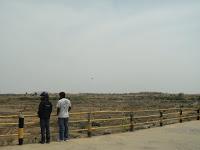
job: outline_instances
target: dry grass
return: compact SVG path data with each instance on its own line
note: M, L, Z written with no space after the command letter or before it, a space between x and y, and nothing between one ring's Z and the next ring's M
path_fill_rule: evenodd
M200 95L190 95L174 94L152 93L135 93L131 94L68 94L71 100L73 107L72 112L92 111L107 110L127 110L134 111L144 109L154 109L180 107L198 107L198 103ZM38 96L32 95L0 95L0 115L16 115L21 111L25 114L37 114L38 105L40 101ZM34 143L39 141L39 136L40 130L37 117L27 117L24 122L37 122L34 124L25 126L25 132L31 133L31 136L27 136L25 142L28 143ZM13 134L17 132L17 126L4 126L0 125L0 135L4 134ZM93 126L101 126L124 124L128 123L130 121L123 121L113 121L111 122L107 121L93 122ZM92 118L103 118L124 117L128 115L121 113L117 114L105 114L97 114L92 116ZM129 130L125 128L123 129L105 129L107 130L93 132L93 135L105 134L109 134L115 132L121 132ZM0 136L1 145L16 144L17 142L16 137L12 137L2 138ZM57 118L52 116L51 121L51 132L56 133L58 132L57 125ZM74 123L69 125L71 130L79 128L87 128L87 123ZM53 112L55 115L56 103L58 99L57 95L52 94L50 97L50 101L51 101L54 107ZM78 137L83 137L87 135L85 131L75 133L71 133L71 137L75 138ZM2 119L1 117L0 122L16 122L19 120L13 118L9 119ZM85 115L80 116L71 116L71 120L84 119L88 117ZM144 128L148 128L158 126L158 124L151 124L145 126L139 127L136 129ZM52 134L52 139L55 140L57 139L57 134ZM137 116L147 115L143 112L135 114ZM144 119L136 119L135 122L141 122L145 121ZM150 118L146 121L151 121L154 118ZM151 115L155 113L152 112Z

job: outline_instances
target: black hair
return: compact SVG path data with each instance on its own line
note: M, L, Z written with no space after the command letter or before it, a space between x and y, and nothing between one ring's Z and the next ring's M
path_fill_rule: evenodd
M61 99L64 98L65 98L65 92L60 92L59 95Z

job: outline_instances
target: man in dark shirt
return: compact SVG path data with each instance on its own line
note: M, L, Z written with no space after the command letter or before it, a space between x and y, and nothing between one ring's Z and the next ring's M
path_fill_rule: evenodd
M47 92L42 92L40 96L41 96L41 101L39 105L38 114L38 116L40 119L41 136L41 142L39 143L44 144L46 141L46 143L50 143L50 128L49 123L50 117L52 110L52 105L50 101L49 103L49 96ZM45 132L46 134L46 139L45 136Z

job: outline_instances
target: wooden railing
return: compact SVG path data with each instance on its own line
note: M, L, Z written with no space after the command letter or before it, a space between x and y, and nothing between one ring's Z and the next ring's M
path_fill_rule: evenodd
M85 128L78 128L70 129L69 131L70 133L79 132L86 132L88 137L91 137L93 132L100 130L119 128L124 128L130 131L133 131L139 127L141 128L143 126L147 125L158 126L162 126L168 124L186 121L195 120L199 120L200 116L200 112L199 108L171 108L167 109L160 109L148 110L126 111L98 111L84 112L80 112L70 113L70 119L69 123L72 124L80 123L84 123L86 124ZM39 119L37 119L37 115L24 114L25 122L25 128L28 128L29 125L33 127L33 126L37 126L39 122ZM9 127L9 128L13 127L17 128L18 122L0 122L0 126L2 130L5 127ZM17 119L19 115L12 115L8 116L4 115L6 116L0 116L0 120L9 119ZM107 126L93 126L93 123L97 123L99 122L107 122ZM0 135L0 138L3 137L20 136L18 135L20 134L17 133L13 134L8 134ZM116 125L114 125L110 124L114 121L125 121L125 125L120 123ZM24 134L25 137L31 135L32 137L32 133L29 132ZM77 117L75 116L84 117L83 119L74 119ZM56 118L56 114L53 114L52 117ZM99 115L101 117L95 117L95 115ZM27 122L26 119L31 120L33 120ZM113 116L117 116L118 117L113 117ZM51 133L54 134L58 134L56 133Z

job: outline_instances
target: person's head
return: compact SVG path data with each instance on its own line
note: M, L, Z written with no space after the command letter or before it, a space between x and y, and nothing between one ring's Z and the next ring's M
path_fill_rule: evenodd
M41 96L41 101L49 101L49 96L47 92L43 92L39 95Z
M59 95L60 99L65 98L65 92L60 92Z

